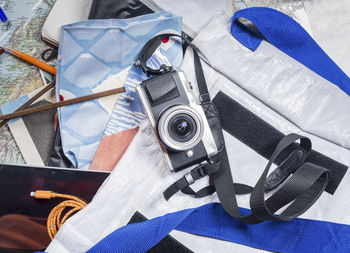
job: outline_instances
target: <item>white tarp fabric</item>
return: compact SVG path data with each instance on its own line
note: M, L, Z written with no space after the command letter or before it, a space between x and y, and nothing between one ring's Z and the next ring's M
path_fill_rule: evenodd
M141 0L143 3L156 12L167 10L172 12L179 16L183 16L183 31L193 38L197 35L200 30L207 25L214 16L224 13L227 15L233 15L233 8L232 1L228 0L218 0L214 1L210 0L193 0L189 1L177 0Z
M305 12L308 18L313 37L318 43L346 74L350 76L350 47L345 45L349 45L350 37L350 1L346 0L329 1L327 0L309 0L304 2Z
M179 0L141 0L141 2L148 6L151 9L156 12L168 10L183 18L183 31L193 38L210 22L212 18L220 14L224 14L231 17L235 11L246 8L259 6L260 7L268 7L279 10L291 17L299 23L311 34L311 31L308 17L306 14L303 1L282 1L260 0L218 0L214 1L210 0L193 0L189 1Z
M229 32L230 17L221 16L215 19L201 31L194 41L212 64L223 72L225 76L215 72L203 63L207 82L212 98L220 90L274 127L286 134L293 132L309 137L312 141L314 149L348 166L350 165L350 137L349 130L350 120L348 110L350 103L349 97L338 88L264 41L254 53L247 49L234 39ZM171 212L198 206L210 202L218 202L217 195L198 199L179 193L168 201L164 200L162 192L177 179L183 176L186 172L172 173L167 170L161 155L161 151L149 126L146 122L141 128L118 165L101 187L93 200L87 207L71 218L65 223L47 249L46 252L81 252L85 251L116 229L126 224L137 210L150 219ZM225 132L225 141L230 160L231 171L235 182L254 185L262 172L267 160ZM349 173L347 173L333 196L324 192L317 202L300 217L309 219L327 221L350 225L350 214L344 211L350 209L350 203L346 193L350 192ZM170 234L177 240L196 252L256 252L257 250L240 245L200 236L174 231ZM193 68L193 59L191 51L187 51L182 67L191 83L196 83ZM248 196L239 196L238 200L241 207L249 208ZM200 183L204 184L207 179L203 179Z
M350 115L348 111L350 107L350 100L347 94L331 83L308 69L267 42L263 41L257 50L253 52L242 45L228 32L231 21L230 17L221 16L210 23L196 38L195 43L211 64L225 74L229 79L283 116L304 131L328 140L341 146L350 149Z

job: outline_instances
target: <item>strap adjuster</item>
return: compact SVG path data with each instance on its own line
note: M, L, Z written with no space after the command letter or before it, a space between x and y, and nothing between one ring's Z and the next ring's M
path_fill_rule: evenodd
M173 195L179 191L181 191L187 194L185 190L189 191L190 189L195 195L195 192L189 187L187 186L194 184L196 180L197 180L207 175L206 170L206 165L201 165L193 169L167 188L163 193L164 196L166 200L170 199ZM208 192L205 196L209 195L210 194L214 192L210 192L208 195ZM218 170L213 170L216 171Z
M184 175L184 177L186 180L188 184L189 185L193 184L195 181L191 173L188 173Z
M201 166L195 169L198 170L199 173L201 178L205 176L206 174L204 171L203 166Z
M199 95L199 102L202 103L210 101L210 97L209 93L207 93Z

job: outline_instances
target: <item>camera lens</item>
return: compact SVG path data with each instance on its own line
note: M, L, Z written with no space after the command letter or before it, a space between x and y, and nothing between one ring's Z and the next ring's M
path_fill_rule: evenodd
M188 106L183 105L179 105L170 108L165 111L161 116L158 122L158 133L160 138L165 145L172 150L177 151L187 150L193 147L199 143L202 137L203 133L203 128L201 116L192 108Z
M189 134L191 129L190 123L185 119L180 119L175 122L173 126L176 133L181 136L185 136Z
M197 124L195 120L191 114L184 112L180 112L182 113L176 113L169 117L168 127L167 125L169 136L175 141L181 143L187 142L191 140L196 134L197 130Z

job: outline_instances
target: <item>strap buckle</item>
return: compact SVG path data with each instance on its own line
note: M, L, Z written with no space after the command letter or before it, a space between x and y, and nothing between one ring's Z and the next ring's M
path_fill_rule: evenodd
M206 102L210 101L210 97L209 93L207 93L199 95L199 101L201 104Z
M183 178L186 180L188 185L194 184L196 180L205 176L206 174L203 169L204 166L202 165L192 169L190 173L185 174ZM192 174L193 173L195 174Z
M179 191L181 191L187 194L188 194L188 191L193 192L190 194L197 194L189 187L187 186L194 184L196 180L197 180L207 175L206 171L205 170L205 165L199 165L199 166L193 169L167 188L163 193L164 196L166 200L170 199L173 195ZM186 190L187 188L187 193L183 190ZM205 196L209 195L207 193ZM210 194L213 192L209 193Z
M203 169L204 166L199 166L201 167L197 167L196 169L199 173L201 178L205 176L206 175Z
M195 181L191 173L188 173L184 175L185 180L186 180L188 185L190 185L194 183Z

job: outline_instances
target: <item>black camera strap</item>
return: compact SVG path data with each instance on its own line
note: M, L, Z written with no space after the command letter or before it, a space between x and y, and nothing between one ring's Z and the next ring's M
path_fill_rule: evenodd
M241 215L236 198L236 191L234 186L232 186L232 177L230 168L227 157L226 151L219 153L221 168L217 173L213 174L213 178L218 196L226 212L232 216L241 220L249 224L256 224L268 220L290 221L303 213L311 207L313 203L317 200L324 190L328 183L328 170L322 167L309 163L302 163L285 181L270 197L265 200L264 194L267 190L266 185L269 171L273 162L280 154L297 140L300 139L300 147L305 153L305 158L311 149L311 143L309 139L295 134L289 134L280 141L265 168L261 176L251 192L250 200L251 214L245 216ZM284 208L286 208L279 214L275 213Z
M320 196L328 184L329 178L329 173L327 169L309 162L303 163L310 152L311 148L311 143L308 138L295 134L289 134L280 141L271 157L258 181L254 187L243 184L233 183L233 180L227 154L225 149L215 156L216 162L211 163L194 168L190 171L191 180L188 180L187 174L169 187L164 193L164 197L168 199L174 194L180 190L186 194L194 195L197 197L203 197L216 192L226 212L232 216L249 224L256 224L268 220L290 221L308 210ZM241 215L236 198L236 194L246 194L251 192L250 202L251 214L245 216ZM286 160L274 171L267 177L268 173L273 163L278 157L282 153L300 139L300 143ZM189 186L199 179L207 175L212 175L214 185L205 187L197 192L193 191ZM286 181L269 198L265 200L264 194L274 189L283 182ZM284 208L286 209L278 216L276 212Z
M269 220L274 220L289 221L305 212L320 196L328 184L329 178L329 173L327 169L308 162L304 162L311 150L311 142L308 138L295 134L289 134L280 140L269 160L262 174L254 187L242 184L233 183L231 171L226 150L224 146L215 156L210 158L207 163L194 168L190 172L170 186L164 193L164 197L168 199L178 191L198 197L208 196L216 191L220 201L226 212L232 216L249 224L254 224ZM210 99L199 55L199 50L185 37L175 34L168 34L157 35L145 44L138 58L137 63L147 75L158 75L170 71L173 67L163 65L158 69L152 69L148 67L146 63L149 58L161 43L162 39L175 36L183 38L184 42L193 48L195 71L198 87L200 94L199 99L204 109L209 105L214 107ZM237 202L236 194L246 194L251 193L250 200L251 214L245 216L241 215ZM196 192L189 186L197 180L207 175L211 176L212 181L210 185ZM273 172L268 175L270 169L275 160L287 151L291 154L284 159L284 161ZM265 200L265 193L272 190L276 190L273 194ZM275 213L282 209L285 209L279 214ZM300 139L300 144L295 143ZM290 150L291 146L295 148Z

